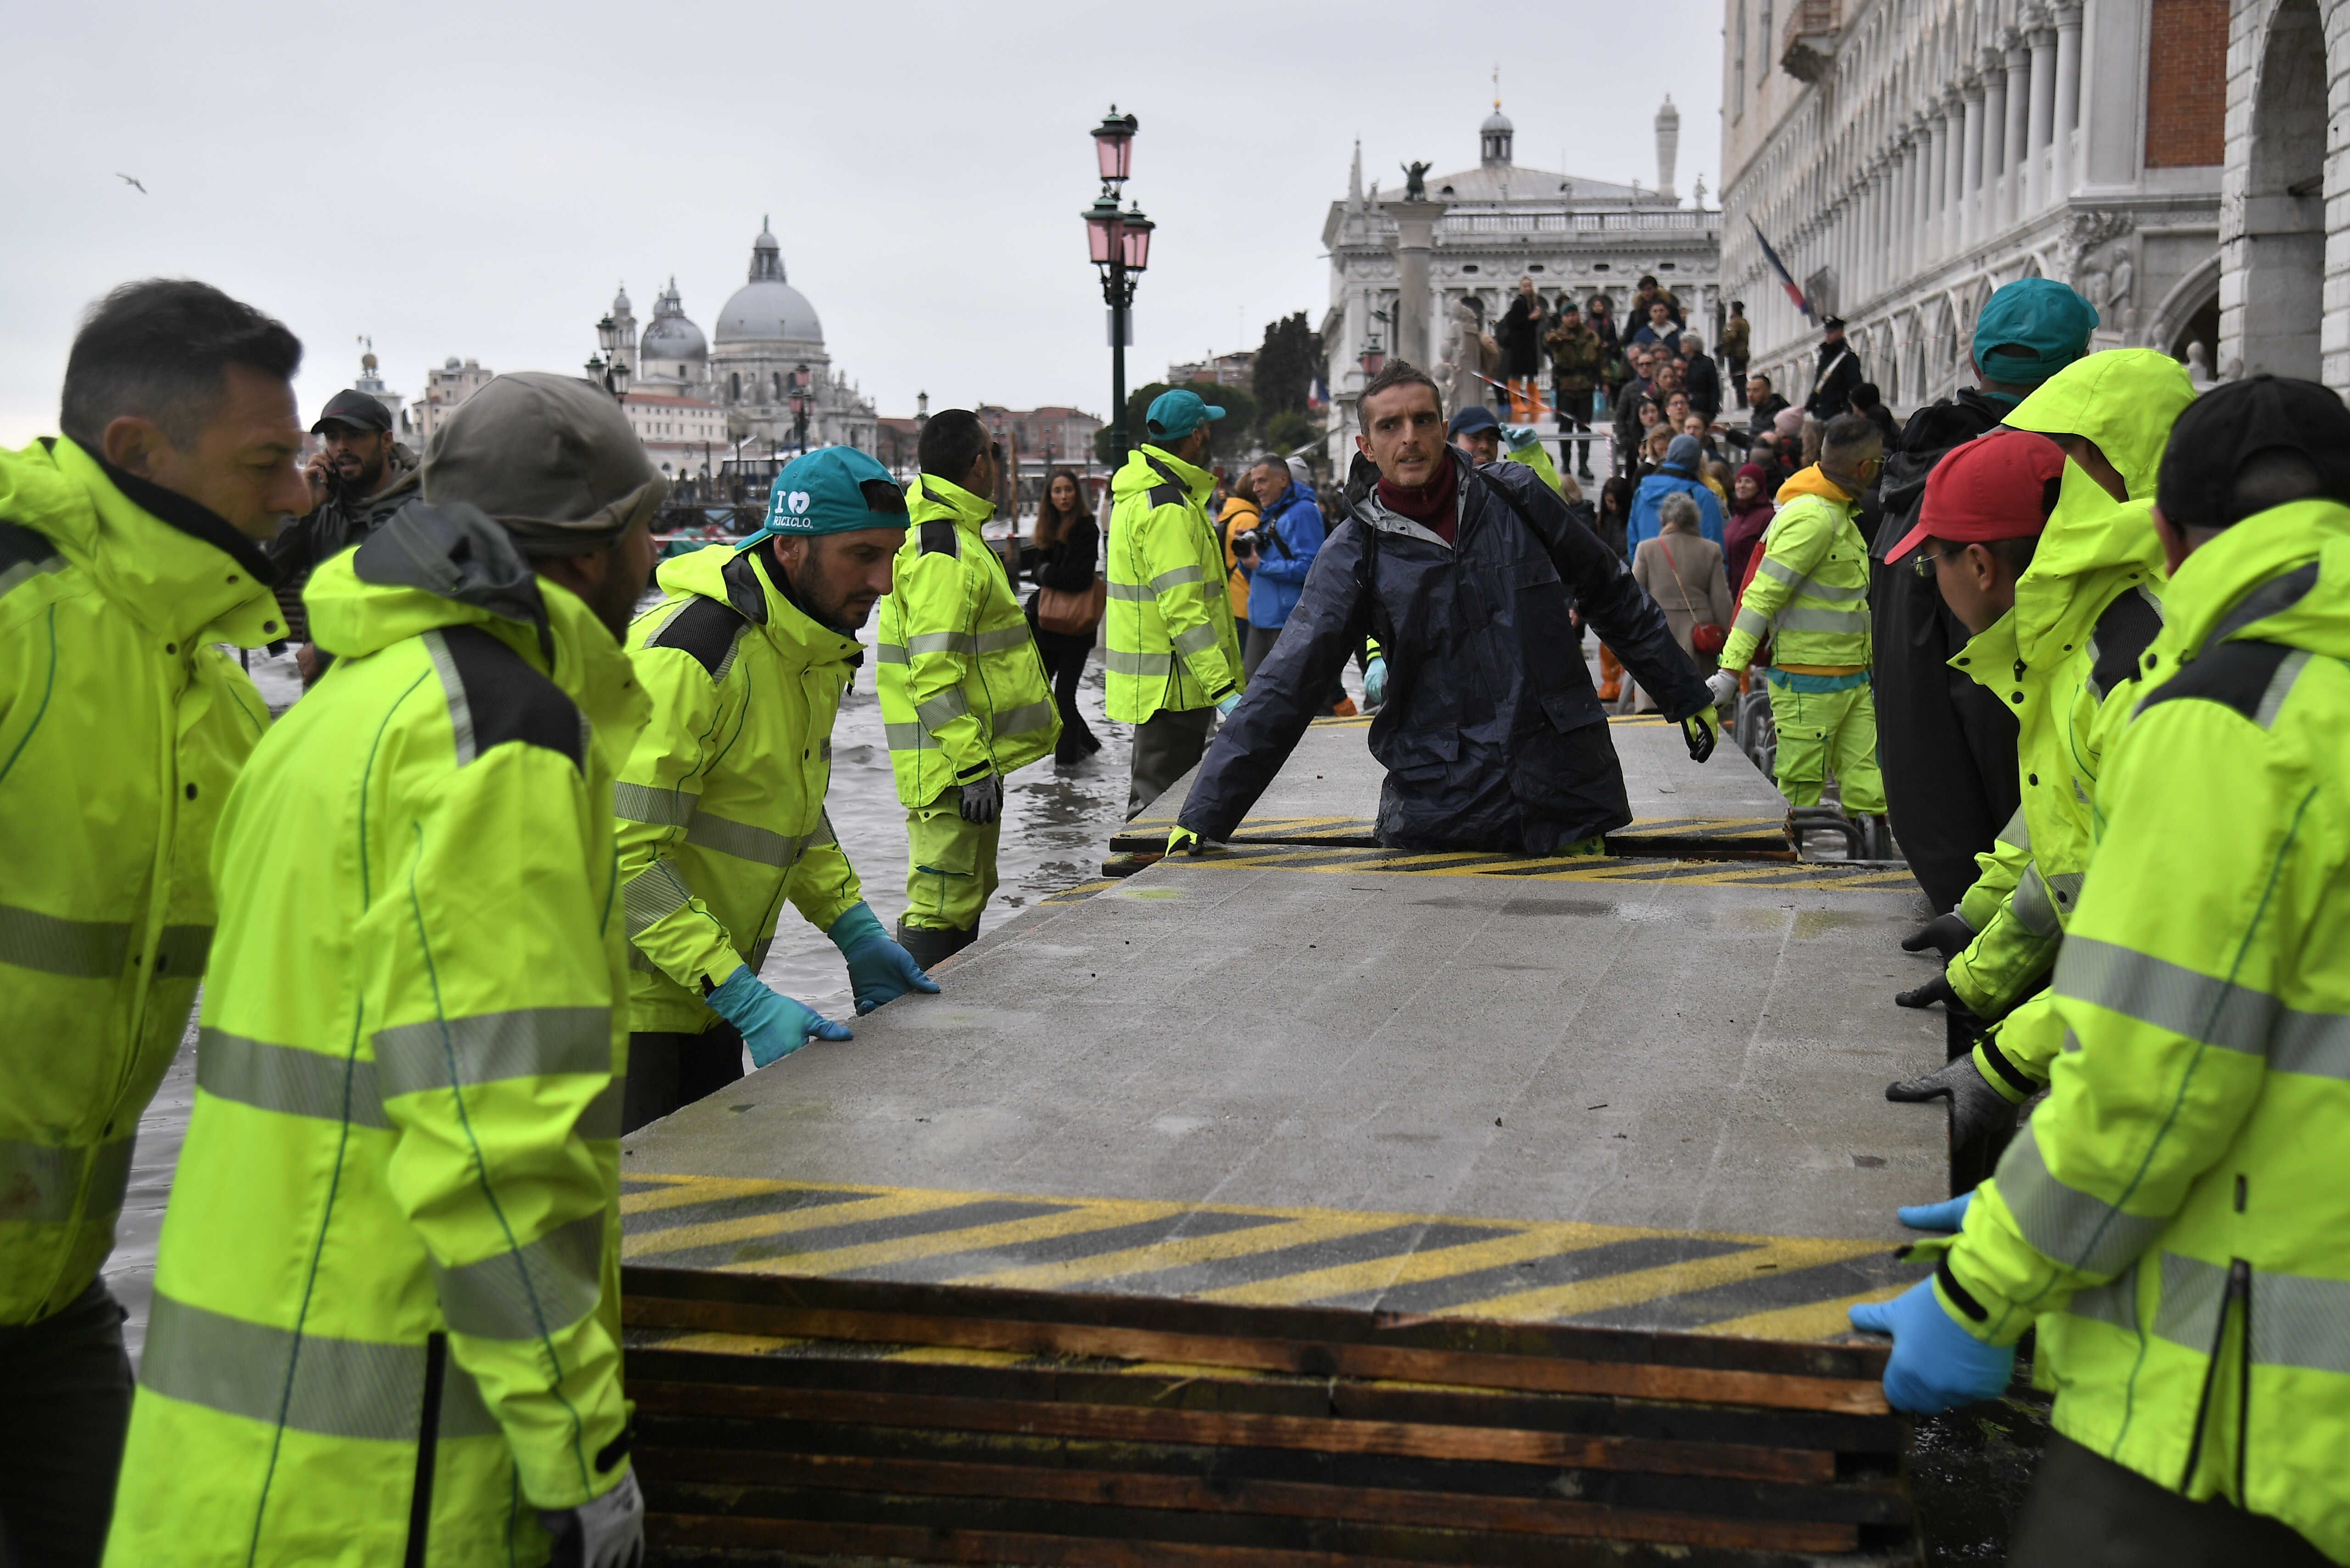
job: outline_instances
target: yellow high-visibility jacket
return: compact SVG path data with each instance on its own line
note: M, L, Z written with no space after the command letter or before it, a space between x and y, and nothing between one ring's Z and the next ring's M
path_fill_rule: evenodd
M1956 1322L1995 1345L2037 1324L2036 1377L2057 1392L2053 1424L2074 1440L2189 1499L2218 1498L2287 1522L2335 1561L2350 1560L2350 507L2304 500L2241 521L2189 556L2164 597L2168 623L2143 663L2148 691L2106 757L2095 852L2055 968L2054 1005L2068 1039L2053 1064L2050 1095L1981 1189L1937 1272L1937 1292Z
M610 777L644 709L623 654L585 603L534 574L498 525L473 507L416 504L315 572L305 593L310 632L338 662L257 747L225 808L213 858L222 910L202 1008L196 1098L161 1234L151 1316L107 1554L120 1568L213 1562L382 1563L402 1559L429 1409L435 1409L428 1562L472 1565L544 1561L548 1544L536 1511L572 1508L618 1484L626 1468L619 1316L618 1138L626 1063L625 961L608 809Z
M1151 445L1136 447L1111 483L1115 500L1107 550L1106 708L1111 721L1143 722L1161 710L1188 711L1211 706L1241 689L1242 658L1229 597L1223 588L1223 550L1203 510L1213 475Z
M235 776L268 723L266 707L236 662L212 644L262 645L284 634L262 552L205 507L103 463L68 438L0 455L0 1324L23 1324L60 1312L88 1286L111 1247L140 1117L181 1043L214 929L208 858L216 823Z
M980 532L993 504L941 479L925 473L908 489L910 527L894 562L892 591L879 601L876 680L899 802L911 809L928 806L946 789L992 774L1006 774L1053 752L1060 732L1059 713L1030 627L1003 566Z
M764 543L748 547L716 545L663 564L657 578L667 597L632 624L629 655L653 709L612 791L631 965L630 1024L636 1031L699 1033L717 1020L702 998L744 963L756 972L764 963L785 898L824 930L862 898L860 885L825 814L836 711L863 652L854 635L816 624L776 584Z
M1852 519L1857 498L1847 496L1814 465L1797 472L1779 491L1780 510L1773 519L1763 545L1764 556L1749 585L1720 659L1722 670L1746 669L1762 638L1771 638L1774 664L1784 669L1866 668L1872 662L1870 620L1866 602L1868 559L1866 546Z

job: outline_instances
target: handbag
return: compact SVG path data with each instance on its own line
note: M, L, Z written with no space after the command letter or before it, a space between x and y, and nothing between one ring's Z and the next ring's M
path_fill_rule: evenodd
M1043 587L1038 589L1035 600L1037 626L1043 630L1063 636L1090 636L1105 614L1107 587L1098 573L1095 574L1087 589L1069 590Z
M1692 649L1699 658L1718 660L1727 640L1727 629L1715 621L1695 621L1695 609L1690 600L1685 582L1680 578L1668 545L1659 533L1658 542L1675 577L1677 589L1683 599L1685 611L1693 618L1690 638Z

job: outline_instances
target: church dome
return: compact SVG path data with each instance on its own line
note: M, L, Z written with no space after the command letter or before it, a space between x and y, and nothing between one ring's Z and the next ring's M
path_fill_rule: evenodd
M787 283L777 241L764 226L754 244L747 283L724 304L715 327L715 341L721 345L773 341L821 341L823 334L818 317L809 301Z
M1481 125L1481 133L1508 133L1513 131L1513 122L1497 108Z
M656 297L653 318L640 337L639 359L648 362L661 360L702 361L708 358L708 343L702 330L685 317L674 277L667 289Z

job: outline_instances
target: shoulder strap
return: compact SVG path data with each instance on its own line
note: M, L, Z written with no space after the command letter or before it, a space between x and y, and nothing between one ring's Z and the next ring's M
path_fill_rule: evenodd
M2219 622L2199 649L2198 654L2225 641L2250 624L2283 611L2304 597L2315 586L2321 563L2314 559L2302 566L2266 582L2248 595Z

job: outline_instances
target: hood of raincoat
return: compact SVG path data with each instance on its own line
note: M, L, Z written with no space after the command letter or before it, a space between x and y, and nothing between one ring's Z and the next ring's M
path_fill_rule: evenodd
M2018 581L2012 615L2017 654L2033 666L2052 661L2086 639L2100 613L2124 587L2135 584L2161 597L2168 582L2162 548L2151 521L2152 498L2116 504L2078 464L2065 463L2059 497L2029 566Z
M2093 441L2123 477L2131 499L2152 498L2160 461L2173 425L2196 395L2184 366L2158 350L2126 348L2091 354L2057 372L2021 402L2003 421L2007 427L2053 435L2074 434Z

